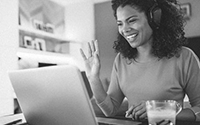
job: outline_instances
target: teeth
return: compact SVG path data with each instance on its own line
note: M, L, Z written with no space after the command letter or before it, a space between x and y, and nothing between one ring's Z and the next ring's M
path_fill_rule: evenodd
M135 37L136 35L137 34L132 34L134 35L127 36L127 39L130 39Z

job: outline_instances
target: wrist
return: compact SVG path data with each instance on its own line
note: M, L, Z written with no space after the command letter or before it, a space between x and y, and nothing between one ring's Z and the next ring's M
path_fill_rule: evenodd
M95 83L99 81L100 81L100 79L99 75L92 75L88 76L88 81L89 79L90 83Z

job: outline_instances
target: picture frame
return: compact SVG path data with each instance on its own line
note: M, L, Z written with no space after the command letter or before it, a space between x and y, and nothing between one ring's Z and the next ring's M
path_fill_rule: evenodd
M54 33L54 28L56 27L52 24L48 23L46 25L46 32L53 33Z
M32 24L34 28L38 30L42 30L43 28L43 22L38 20L32 19L30 20L32 20Z
M191 15L191 4L189 3L184 3L180 5L180 9L183 14L185 19L187 20L190 19Z
M38 43L36 43L38 42L34 40L33 42L34 48L35 50L39 50L40 48Z
M24 36L23 45L25 48L34 49L34 45L32 37L28 36Z
M46 47L45 40L44 39L36 38L35 38L34 42L35 40L35 45L37 50L46 51Z
M50 33L54 33L55 26L54 25L50 23L46 23L46 24L39 20L34 19L30 19L32 20L32 25L35 29L43 31Z

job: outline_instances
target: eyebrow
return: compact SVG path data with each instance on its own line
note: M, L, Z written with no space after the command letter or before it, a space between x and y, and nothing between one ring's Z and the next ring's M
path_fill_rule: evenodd
M130 18L137 17L139 17L137 15L133 15L129 17L126 19L126 21L130 19ZM117 20L117 22L122 22L119 20Z

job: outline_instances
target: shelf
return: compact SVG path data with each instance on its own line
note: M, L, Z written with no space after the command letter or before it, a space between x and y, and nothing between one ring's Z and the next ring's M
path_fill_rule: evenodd
M65 7L57 4L53 2L41 2L33 1L31 5L27 0L21 0L19 3L19 24L17 28L18 28L19 34L19 45L17 55L19 57L28 59L39 62L52 63L61 64L59 63L68 64L75 64L74 60L76 58L69 54L70 52L70 46L75 47L74 43L77 45L78 42L67 39L65 35Z
M41 51L29 49L23 48L18 48L17 55L19 57L28 59L32 59L39 62L53 63L60 64L70 64L72 63L73 65L74 61L74 60L72 56L68 54L63 54L51 52Z
M47 33L49 32L42 31L32 28L28 28L21 26L19 26L19 32L22 34L32 36L39 37L45 39L54 39L56 41L64 41L68 42L69 41L60 35L58 35L51 33Z

